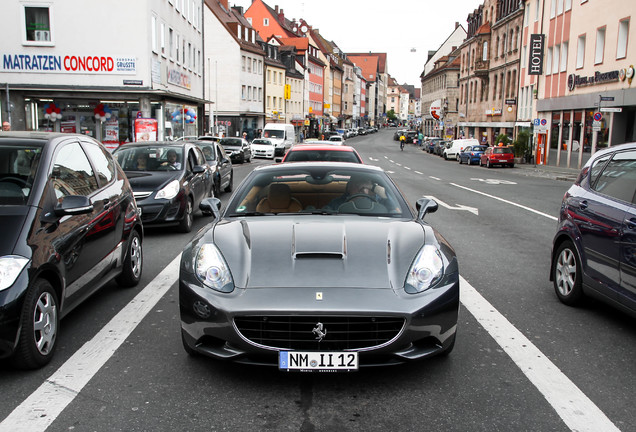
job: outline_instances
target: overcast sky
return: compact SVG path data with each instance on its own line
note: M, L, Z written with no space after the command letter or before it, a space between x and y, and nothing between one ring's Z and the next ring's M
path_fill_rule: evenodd
M313 28L317 28L325 39L335 42L344 52L387 52L388 72L401 84L408 84L420 87L420 76L429 50L436 50L451 35L457 21L467 30L466 19L484 0L392 0L387 1L339 0L264 0L273 10L277 4L288 20L304 18ZM251 4L251 0L228 0L230 5L244 6L245 11Z

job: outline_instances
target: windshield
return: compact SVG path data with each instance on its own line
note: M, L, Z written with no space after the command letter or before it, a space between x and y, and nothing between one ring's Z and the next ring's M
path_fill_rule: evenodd
M242 144L242 139L240 138L223 138L220 142L221 145L226 148L229 147L240 147Z
M114 155L118 162L125 171L168 171L181 170L183 161L183 147L179 146L163 145L133 146L126 147L125 145L115 150Z
M266 130L268 129L264 130L262 134L263 138L278 138L283 139L285 134L284 130Z
M262 139L254 139L251 144L255 144L269 146L273 146L273 144L270 140Z
M399 217L412 217L408 206L390 178L383 172L360 172L346 165L343 169L328 167L308 166L304 164L282 164L280 169L261 172L253 172L228 205L226 215L231 217L272 215L287 213L332 215L343 214L354 214L366 216Z
M0 145L0 205L25 205L32 189L39 165L40 158L42 150L41 146L29 144L30 145Z
M287 155L284 162L313 161L325 161L348 162L359 163L361 162L352 151L319 150L292 150Z

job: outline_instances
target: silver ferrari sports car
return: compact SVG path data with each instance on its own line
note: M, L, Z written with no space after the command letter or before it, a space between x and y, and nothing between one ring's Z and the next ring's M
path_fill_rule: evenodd
M260 166L245 178L222 213L220 200L213 198L205 199L200 206L203 211L214 215L216 221L197 234L184 250L180 267L179 296L183 344L187 352L235 362L276 366L283 371L350 371L366 366L398 364L450 352L454 347L459 308L459 271L455 252L446 240L423 220L426 213L436 211L437 203L423 197L411 208L391 178L379 167L349 163L300 163Z

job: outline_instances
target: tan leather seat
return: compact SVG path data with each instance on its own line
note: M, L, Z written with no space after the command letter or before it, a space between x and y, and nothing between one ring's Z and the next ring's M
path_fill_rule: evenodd
M269 213L294 212L300 212L303 207L299 201L291 196L291 191L288 185L284 184L273 184L269 186L268 197L262 199L258 204L256 208L256 212Z

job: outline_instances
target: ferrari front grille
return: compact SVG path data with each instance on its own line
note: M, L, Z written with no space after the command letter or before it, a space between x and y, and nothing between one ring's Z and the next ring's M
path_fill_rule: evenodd
M235 326L244 338L256 344L277 349L338 351L345 350L366 349L382 345L397 337L405 324L404 318L392 317L329 316L239 316L234 319Z

